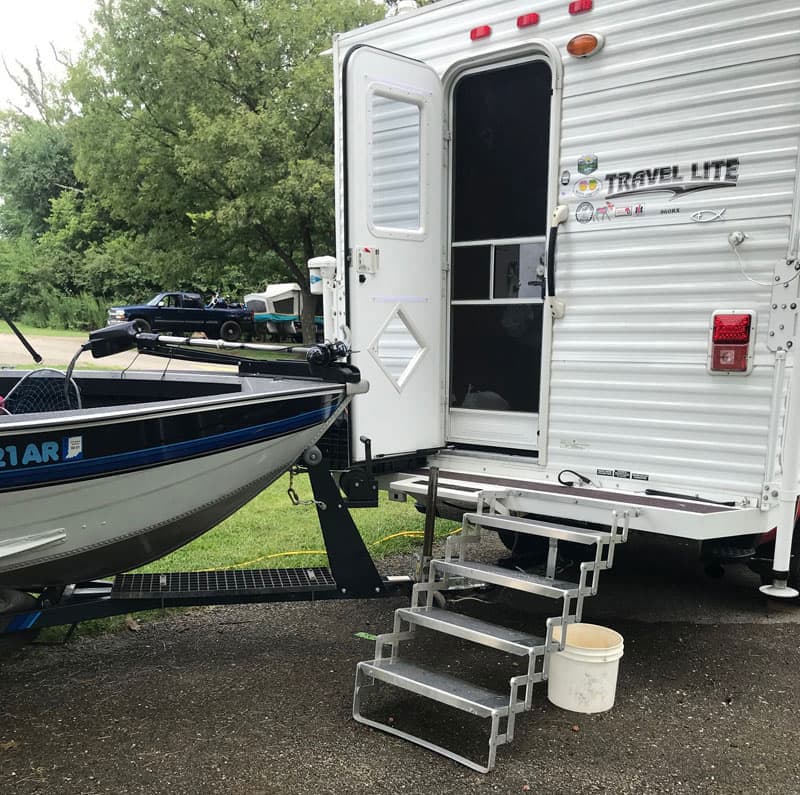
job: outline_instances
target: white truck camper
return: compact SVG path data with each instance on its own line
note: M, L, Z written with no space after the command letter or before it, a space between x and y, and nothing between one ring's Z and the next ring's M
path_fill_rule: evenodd
M797 561L792 552L800 479L800 376L797 329L800 282L798 160L800 137L800 8L795 0L445 0L336 37L333 48L336 99L337 245L335 274L325 283L325 338L345 340L372 389L353 404L351 438L370 437L376 467L393 499L436 500L427 509L464 517L464 531L449 540L444 559L430 561L429 580L416 586L412 607L398 612L394 634L379 637L376 659L358 666L355 717L484 771L494 766L496 747L513 739L514 715L530 706L531 684L548 678L550 652L564 647L557 627L581 621L581 610L629 529L700 541L708 560L768 558L762 591L774 597L797 597ZM492 720L488 763L480 763L366 716L359 699L376 679ZM499 695L408 663L399 652L418 624L527 658L528 675L510 678L510 694ZM563 601L541 638L529 638L441 609L443 591L466 582L499 584ZM542 553L542 575L471 563L469 549L483 528L498 530L517 555ZM559 542L587 547L573 584L556 578Z

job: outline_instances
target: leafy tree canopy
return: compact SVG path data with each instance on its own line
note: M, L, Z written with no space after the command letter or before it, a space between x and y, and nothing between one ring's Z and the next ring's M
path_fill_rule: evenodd
M81 111L67 128L75 152L75 171L91 193L98 196L112 217L125 223L148 250L151 263L161 262L163 281L182 282L196 277L224 279L228 271L239 274L256 286L278 275L307 285L306 259L334 249L332 77L330 59L320 54L330 47L333 34L379 17L382 11L370 0L121 0L101 0L96 16L98 29L72 73L69 85Z

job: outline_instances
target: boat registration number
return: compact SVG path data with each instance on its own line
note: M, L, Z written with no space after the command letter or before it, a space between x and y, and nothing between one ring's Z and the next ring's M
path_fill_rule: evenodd
M59 441L52 440L15 445L0 446L0 469L41 464L48 464L81 459L83 456L82 437L67 437Z

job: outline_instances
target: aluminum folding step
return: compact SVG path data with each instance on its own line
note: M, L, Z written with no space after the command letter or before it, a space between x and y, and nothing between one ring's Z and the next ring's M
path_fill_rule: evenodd
M539 575L515 571L476 562L461 562L438 560L431 560L431 567L443 573L483 583L492 584L551 598L576 597L581 593L578 583L552 579Z
M495 767L497 747L513 740L513 725L515 714L525 709L525 702L515 700L516 686L512 687L511 695L507 696L463 681L449 675L431 671L398 659L378 659L357 664L353 705L353 716L356 721L398 737L440 754L481 773L486 773ZM491 720L491 728L488 740L488 762L483 765L469 758L423 738L401 730L393 725L374 720L361 714L362 689L373 684L377 680L458 709L473 715ZM506 717L506 732L500 735L500 720Z
M358 663L358 669L364 675L382 681L399 688L425 697L480 717L504 716L508 714L509 696L464 681L448 674L433 671L403 660L386 658Z
M420 626L514 655L525 656L537 651L544 654L545 639L523 631L508 628L448 610L434 607L399 608L394 615L407 623Z
M464 515L464 520L475 526L504 530L582 544L589 545L600 543L608 543L611 539L611 533L603 531L583 530L543 521L534 520L526 518L484 513L468 513Z

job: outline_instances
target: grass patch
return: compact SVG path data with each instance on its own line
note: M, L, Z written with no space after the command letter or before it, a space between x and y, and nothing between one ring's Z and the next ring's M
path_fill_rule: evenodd
M325 549L314 506L293 506L286 494L290 476L284 475L269 488L217 527L173 553L138 570L145 572L193 571L222 568L264 568L320 566L327 565L326 556L316 551ZM424 515L415 510L412 502L393 503L382 492L378 508L354 510L352 514L363 539L374 557L381 557L394 552L404 552L421 546L421 537L397 536L398 533L416 532L421 534L424 526ZM312 493L307 475L295 476L295 487L301 499L311 499ZM458 527L456 523L437 520L437 536L441 537Z

